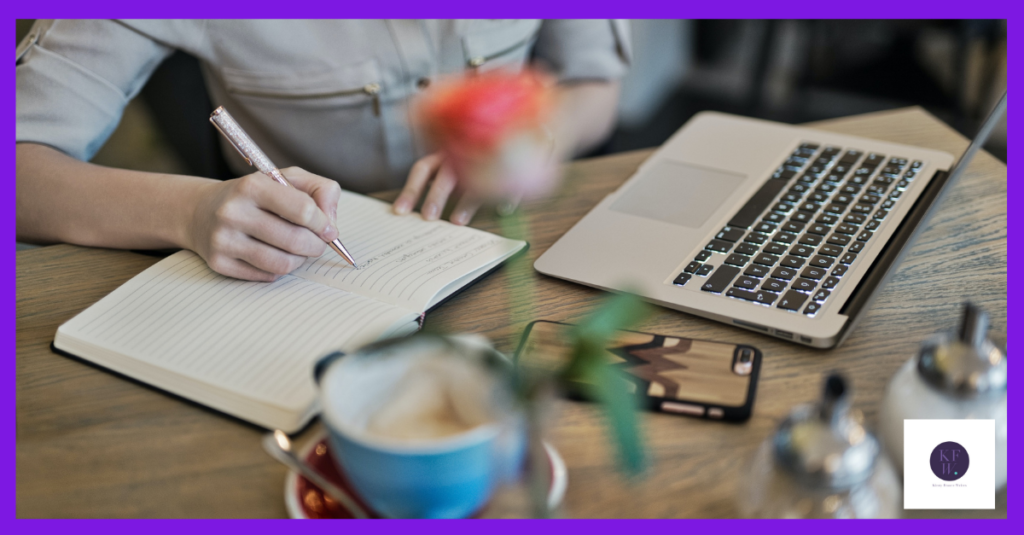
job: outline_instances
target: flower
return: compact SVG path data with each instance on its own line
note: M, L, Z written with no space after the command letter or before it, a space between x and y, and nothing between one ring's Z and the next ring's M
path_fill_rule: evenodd
M553 138L547 126L554 105L554 98L547 79L538 72L530 70L519 72L495 70L442 81L425 94L417 107L417 118L429 139L436 145L459 180L461 187L487 199L512 199L537 197L551 190L557 177L557 163L553 156Z

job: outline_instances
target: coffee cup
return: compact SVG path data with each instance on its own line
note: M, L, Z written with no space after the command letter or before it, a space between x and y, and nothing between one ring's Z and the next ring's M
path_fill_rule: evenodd
M497 487L519 475L525 448L524 421L514 402L509 379L511 364L481 337L419 335L374 344L349 355L335 353L322 358L316 369L322 420L328 431L329 442L340 469L358 495L376 512L390 518L463 518L481 510Z

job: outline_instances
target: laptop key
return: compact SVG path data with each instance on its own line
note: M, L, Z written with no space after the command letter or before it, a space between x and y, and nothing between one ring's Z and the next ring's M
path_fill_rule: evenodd
M857 240L862 242L866 242L872 237L873 233L873 232L869 231L865 231L858 235Z
M873 205L878 203L881 200L880 196L869 193L861 197L862 198L858 201L862 204L869 204Z
M698 253L694 259L695 262L703 262L712 256L711 251L703 250Z
M815 246L819 245L822 239L822 236L814 234L805 234L800 238L799 243L811 246Z
M727 264L741 267L745 265L748 261L750 257L740 254L732 254L725 260L725 264Z
M714 267L708 264L706 264L697 270L696 275L701 277L705 277L713 271Z
M797 233L803 230L804 226L805 226L803 222L799 222L791 220L781 227L782 232Z
M847 150L840 160L840 162L844 163L851 164L857 161L861 157L863 153L857 150Z
M828 238L827 243L840 246L845 246L849 244L851 240L851 236L840 234L833 234Z
M784 267L780 266L773 271L771 275L772 277L788 281L793 279L797 274L797 270L792 268Z
M772 209L772 211L782 213L787 213L792 210L793 206L787 203L781 202L775 205Z
M830 291L826 289L820 289L813 294L812 298L814 301L821 302L825 301L830 295Z
M787 245L775 242L770 243L766 244L762 250L762 252L774 255L780 255L784 254L787 250Z
M829 231L828 227L822 224L813 224L808 227L807 230L808 233L815 234L822 236L826 235Z
M820 310L821 306L819 303L813 301L807 305L804 309L804 314L812 316L816 314L816 312Z
M881 221L882 220L887 216L888 212L887 210L879 210L871 217L875 220Z
M757 256L753 261L754 263L766 266L772 266L779 261L779 257L771 254L766 254L762 254Z
M716 239L711 241L704 249L708 250L721 253L726 253L731 249L732 245L731 243Z
M793 233L779 232L774 235L772 239L773 241L788 244L792 243L796 237Z
M903 179L896 183L896 188L901 189L905 189L909 186L909 182L905 179Z
M826 245L819 249L819 254L832 257L836 257L840 256L843 252L843 248L839 246L831 245Z
M833 214L840 215L845 212L847 206L844 204L835 203L831 203L823 209L824 211Z
M815 190L817 192L825 193L827 194L833 192L837 187L836 185L830 184L825 183L818 186Z
M810 186L800 183L796 183L790 188L789 193L796 193L801 195L810 190Z
M806 258L810 256L814 253L814 248L809 246L801 245L795 245L789 252L790 254Z
M767 234L773 232L776 228L778 224L766 221L762 221L753 228L753 232Z
M857 213L850 213L844 218L844 222L858 225L863 223L867 220L867 216L863 214Z
M787 256L781 260L780 265L784 267L788 267L796 269L802 267L805 261L804 259L797 257L791 256Z
M847 253L840 259L840 263L848 265L853 263L857 259L857 254L853 253Z
M782 198L783 201L794 204L799 203L802 199L802 195L796 194L791 192L785 194Z
M913 169L917 169L921 167L922 167L923 163L922 161L918 160L913 162L910 166Z
M873 210L873 206L869 204L858 203L852 206L850 210L854 213L868 214Z
M813 192L808 198L808 200L817 203L823 203L828 202L829 194L825 192Z
M868 164L875 166L881 164L884 160L886 156L882 154L874 153L870 153L863 163Z
M767 181L762 186L740 209L732 218L729 223L729 226L742 228L748 228L755 223L760 216L776 197L786 186L788 182L788 176L787 179L780 179L774 178Z
M756 301L762 304L770 305L778 298L777 294L767 291L761 291L756 292Z
M758 232L753 232L748 234L744 240L746 242L755 244L760 245L764 243L768 240L768 236L766 234Z
M850 247L847 252L858 253L862 250L863 250L865 244L862 242L854 242Z
M872 231L877 229L881 224L881 222L876 219L871 219L873 220L866 222L868 223L864 226L864 230Z
M816 222L826 225L833 225L839 221L839 217L837 215L827 214L821 214L816 220Z
M696 272L703 264L697 261L693 261L688 264L684 269L684 274L690 274Z
M817 285L816 281L808 279L802 278L797 278L792 284L791 289L806 292L812 292Z
M848 269L848 265L839 265L832 269L831 275L838 277L840 277L844 275Z
M817 267L827 268L832 266L836 260L827 256L817 255L810 260L809 265Z
M807 266L809 267L804 268L800 274L801 277L808 279L815 280L819 280L825 277L827 273L826 269L812 266Z
M777 308L793 311L797 311L808 298L807 294L791 290L788 290L782 297L777 306Z
M756 278L745 276L739 276L734 283L734 287L740 288L748 290L756 289L760 283L760 280Z
M831 277L826 278L821 287L823 289L832 289L837 285L840 280L839 278L834 276L829 276Z
M740 271L738 267L723 265L718 267L708 280L701 287L702 291L717 293L721 293L725 290Z
M912 170L908 171L904 174L904 179L908 181L912 181L915 176L916 178L916 172Z
M689 281L692 275L688 273L681 273L673 280L673 285L684 286L688 280Z
M764 216L763 222L767 222L775 224L778 224L785 220L785 216L784 215L772 212Z
M722 229L716 236L716 239L731 242L738 242L744 235L746 230L728 226Z
M755 263L751 263L744 271L744 275L751 277L762 278L769 274L769 267L759 265Z
M735 252L744 255L751 256L757 253L759 249L759 246L749 243L740 243L734 250Z
M750 301L756 301L756 292L751 291L743 289L733 287L726 292L726 296L731 297L742 299Z
M858 233L858 229L855 225L845 224L846 223L839 225L835 228L835 232L837 233L851 235Z
M848 205L854 202L854 195L846 193L840 193L833 198L832 201L835 205L836 204Z
M790 221L799 223L803 224L804 223L810 222L813 217L813 214L808 212L798 211L792 215Z
M762 290L776 293L781 293L787 287L788 283L782 280L772 278L768 278L762 285L761 288Z
M902 191L898 190L895 190L889 194L889 198L892 199L897 199L902 195ZM884 194L884 189L883 192Z

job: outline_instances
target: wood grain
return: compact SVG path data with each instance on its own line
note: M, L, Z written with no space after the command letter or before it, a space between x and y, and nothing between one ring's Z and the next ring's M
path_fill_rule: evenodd
M627 480L616 471L600 411L588 404L559 401L551 438L569 464L569 483L564 512L571 517L728 517L737 514L733 498L742 482L745 461L793 405L816 398L823 374L839 369L853 381L855 405L873 426L887 380L929 333L955 325L961 300L970 298L990 311L994 332L1006 330L1006 166L988 154L980 152L852 335L840 348L828 351L813 350L661 308L641 329L662 334L758 345L766 354L753 417L746 424L734 425L662 414L643 414L642 428L655 464L644 479ZM157 260L137 253L60 245L17 253L17 515L23 517L285 517L282 493L285 470L259 449L261 430L84 363L52 353L48 347L58 326ZM625 180L650 152L640 151L569 164L565 188L558 197L525 207L532 230L528 262L532 262L603 197ZM427 318L427 329L487 334L503 351L511 351L523 324L510 325L505 287L518 281L504 268L451 300ZM815 123L815 128L961 153L968 141L921 109L912 108ZM536 280L537 298L528 318L577 322L601 300L601 292L529 272L524 275ZM908 512L908 516L1006 516L1006 492L998 496L995 512ZM498 232L496 219L483 213L473 226ZM320 430L317 423L299 437L299 443Z

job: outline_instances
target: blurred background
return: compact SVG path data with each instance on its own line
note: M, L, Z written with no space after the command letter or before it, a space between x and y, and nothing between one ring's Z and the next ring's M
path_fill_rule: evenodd
M699 110L714 110L792 123L798 123L910 106L921 106L970 138L1006 87L1006 20L898 20L790 21L704 20L636 20L631 22L635 62L623 86L618 129L594 155L658 146ZM107 166L225 178L230 177L211 126L206 120L210 107L196 59L178 52L162 64L141 94L129 106L118 129L93 161ZM996 130L986 149L1006 161L1006 122ZM32 20L18 20L16 45L31 28ZM197 110L186 117L174 112L168 101Z

